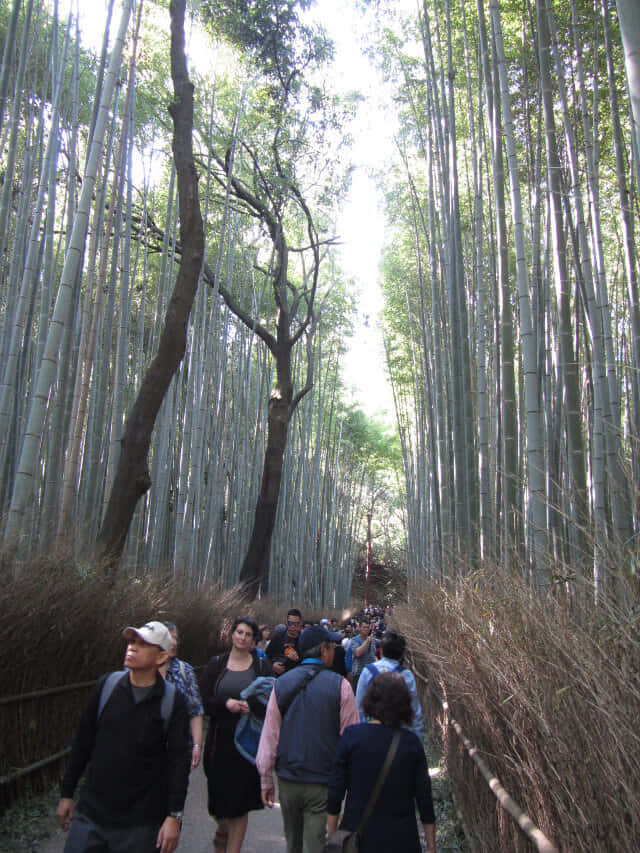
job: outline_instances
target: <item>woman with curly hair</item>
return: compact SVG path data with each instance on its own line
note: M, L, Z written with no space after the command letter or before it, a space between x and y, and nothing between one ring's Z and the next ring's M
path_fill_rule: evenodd
M341 829L356 831L380 772L395 732L402 730L397 751L372 813L362 830L360 841L360 853L376 853L381 850L400 850L404 853L422 853L416 817L416 805L423 824L428 853L436 853L435 820L429 774L423 745L409 727L412 721L411 697L405 680L399 673L381 673L371 683L363 699L362 706L367 722L346 728L338 744L328 791L327 826L329 834L336 829L343 796L347 795Z

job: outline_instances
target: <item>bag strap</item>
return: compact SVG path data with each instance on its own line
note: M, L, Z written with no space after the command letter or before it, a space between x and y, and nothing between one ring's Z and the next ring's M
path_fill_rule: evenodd
M383 764L358 827L357 832L360 836L365 825L370 817L396 754L403 731L399 729L395 731L388 750Z
M163 722L163 729L165 738L168 732L169 724L172 713L175 700L176 688L174 684L165 682L164 686L165 688L161 703L161 715Z
M324 668L323 664L318 670L311 671L311 674L305 673L305 677L297 687L290 693L282 707L279 702L278 704L282 719L283 719L297 695L303 691L308 685Z

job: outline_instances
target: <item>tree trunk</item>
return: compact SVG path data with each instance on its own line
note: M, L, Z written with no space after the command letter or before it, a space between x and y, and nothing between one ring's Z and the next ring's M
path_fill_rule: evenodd
M169 304L157 352L143 380L137 398L125 424L116 474L97 543L113 567L119 561L138 500L144 495L151 485L148 464L148 454L153 429L159 409L185 353L188 323L199 280L204 254L204 233L198 193L198 178L194 163L192 145L193 109L193 86L188 77L184 47L184 20L186 0L172 0L170 7L171 19L171 66L175 97L169 108L174 124L173 151L178 180L182 252L177 280Z
M584 555L588 553L585 534L588 521L588 511L585 456L580 405L580 373L574 348L571 315L571 294L563 211L562 167L559 152L553 105L553 93L549 68L549 46L544 0L537 0L537 11L542 98L547 152L547 166L554 261L554 273L558 318L559 357L564 393L572 503L574 507L576 549L578 560L584 562Z
M621 33L625 56L625 61L633 118L633 131L635 135L636 144L640 145L640 18L636 0L616 0Z
M271 395L268 405L268 436L260 491L255 509L253 530L247 552L240 573L240 581L247 585L247 591L252 598L256 597L258 593L265 594L268 590L268 583L271 542L279 500L288 429L291 416L290 402L278 396L276 389Z
M546 516L544 506L544 461L542 435L542 421L539 406L536 336L533 326L530 289L525 247L524 224L518 163L513 117L503 42L499 2L492 0L490 4L502 105L502 110L510 185L517 277L525 393L527 429L527 472L533 534L533 552L531 559L535 586L540 589L547 582L546 561Z

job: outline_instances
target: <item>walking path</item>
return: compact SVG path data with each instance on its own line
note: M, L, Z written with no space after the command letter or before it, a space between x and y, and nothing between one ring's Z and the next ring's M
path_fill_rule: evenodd
M10 827L0 818L0 853L63 853L66 835L56 825L54 813L57 802L55 792L42 795L39 807L31 820L31 831L24 832L24 825ZM207 801L206 780L200 768L192 774L185 809L185 820L178 853L212 853L215 822L208 814L206 805ZM427 751L430 761L433 792L437 821L438 853L468 853L468 848L463 836L446 775L438 768L439 752L430 741L430 747ZM248 830L243 846L243 853L285 853L286 848L280 811L277 803L275 809L252 812L249 817ZM33 824L35 820L37 827L34 831ZM46 840L35 840L46 836Z
M216 824L207 812L207 802L206 779L200 766L196 771L192 772L185 809L185 816L178 853L212 853L212 841ZM275 808L250 813L247 835L243 845L243 853L283 853L286 849L279 806L277 803ZM62 853L66 836L52 821L51 826L52 836L34 848L37 853Z

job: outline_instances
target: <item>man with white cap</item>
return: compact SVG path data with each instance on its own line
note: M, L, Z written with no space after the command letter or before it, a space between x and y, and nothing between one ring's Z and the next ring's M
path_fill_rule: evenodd
M158 670L166 660L174 642L164 623L151 621L139 628L129 627L122 632L127 644L124 661L126 671L102 677L87 704L73 742L61 788L62 796L56 812L58 822L65 831L71 826L64 853L133 853L172 853L178 845L191 761L188 714L184 697L171 686L166 685ZM72 797L77 784L88 764L88 768L75 813Z

